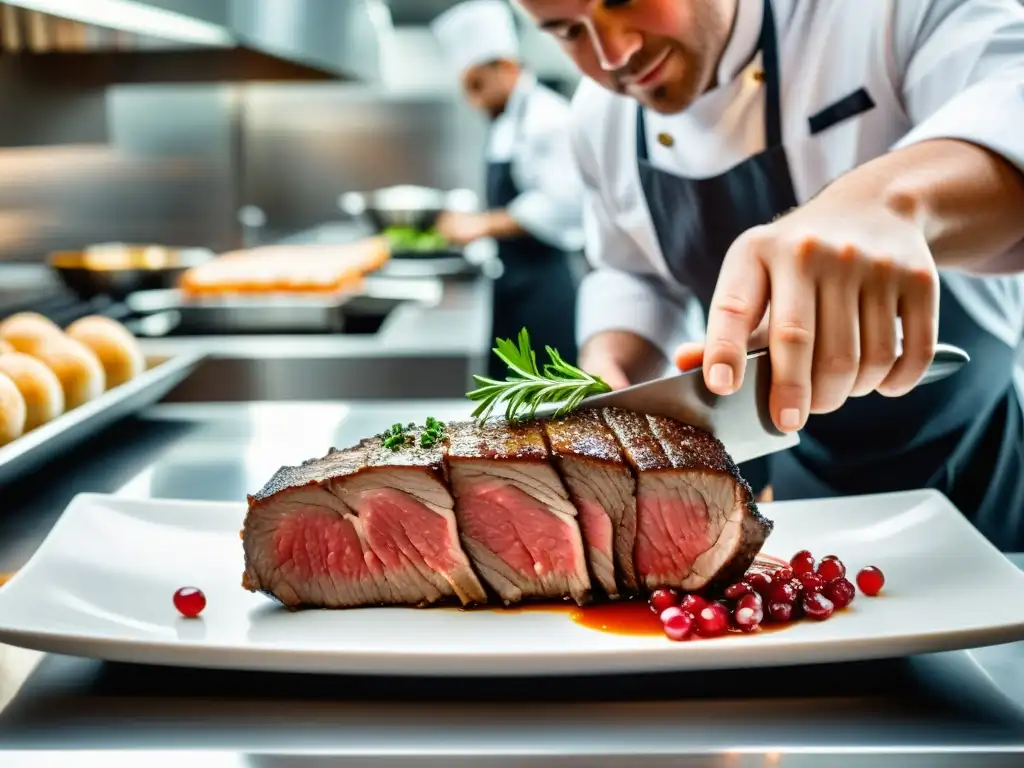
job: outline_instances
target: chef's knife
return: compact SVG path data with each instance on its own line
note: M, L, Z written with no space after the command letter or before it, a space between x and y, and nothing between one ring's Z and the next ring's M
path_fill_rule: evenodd
M716 396L706 387L702 367L696 369L584 399L579 408L616 407L644 413L669 417L704 429L716 436L737 464L792 447L800 441L797 433L784 433L775 427L769 411L769 396L771 380L771 363L767 347L748 354L746 371L741 389L729 396ZM934 382L952 375L970 360L969 355L957 347L939 343L933 361L917 386Z

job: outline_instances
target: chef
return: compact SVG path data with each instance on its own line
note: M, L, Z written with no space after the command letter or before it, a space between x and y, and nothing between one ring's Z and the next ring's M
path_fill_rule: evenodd
M620 386L660 373L670 359L683 369L701 366L709 388L725 397L741 386L746 352L768 342L773 366L770 412L780 430L801 431L801 445L763 462L776 499L823 497L929 487L943 491L993 543L1005 550L1024 550L1024 382L1014 380L1014 358L1024 322L1024 8L1018 0L515 0L563 46L585 76L573 102L573 143L586 187L586 252L594 270L581 285L578 332L581 366ZM967 349L973 360L953 377L914 390L939 340ZM696 306L703 317L696 335L690 320Z
M438 231L450 241L460 245L482 238L495 238L504 272L495 284L492 336L515 339L522 327L528 327L535 350L550 344L571 362L576 362L575 323L577 284L571 268L571 254L582 250L582 183L576 171L570 143L568 99L545 87L519 61L518 42L511 7L502 0L473 0L458 4L437 18L431 28L459 78L466 100L491 120L487 150L486 211L473 213L448 212L439 219ZM507 370L496 356L490 356L490 376L504 380Z

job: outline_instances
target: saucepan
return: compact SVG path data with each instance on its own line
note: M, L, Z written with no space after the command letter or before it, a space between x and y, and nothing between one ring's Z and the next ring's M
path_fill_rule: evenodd
M398 228L427 232L434 227L441 213L447 210L458 211L471 211L476 209L478 203L476 195L471 190L459 189L448 191L413 185L399 185L368 192L349 192L339 196L338 205L343 211L351 216L364 219L379 233Z
M50 254L48 260L50 266L60 277L64 284L85 301L100 296L106 296L116 300L121 300L138 291L175 288L179 278L186 270L214 258L215 254L206 248L182 248L154 245L108 243L88 247L79 251L59 251Z

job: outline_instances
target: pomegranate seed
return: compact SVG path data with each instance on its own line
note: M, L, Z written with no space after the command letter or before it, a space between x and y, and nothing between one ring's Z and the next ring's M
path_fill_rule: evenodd
M846 574L846 569L844 564L834 555L829 555L820 562L817 569L817 573L826 583L840 578L844 578Z
M870 596L877 596L883 588L885 581L883 573L877 568L873 566L867 566L859 571L856 577L857 585L864 594Z
M695 616L701 612L708 604L707 600L695 594L688 594L682 599L680 606L683 610Z
M794 577L794 572L791 568L783 567L773 573L772 581L777 584L791 581Z
M856 592L854 585L848 580L844 578L835 580L826 585L822 593L827 599L833 603L836 610L841 610L847 607L854 599Z
M763 604L760 596L754 592L741 597L737 605L733 618L736 625L744 632L751 632L757 629L763 620Z
M686 639L691 635L695 625L695 620L692 615L676 607L667 609L661 617L664 632L670 640L678 642Z
M809 551L802 550L793 556L790 562L793 570L796 575L811 573L815 570L815 560Z
M696 617L697 629L699 634L705 637L712 637L722 635L729 629L729 614L726 608L718 603L710 603L705 606Z
M188 618L195 618L202 612L206 605L206 597L200 589L193 587L184 587L179 589L174 593L173 600L175 606L182 615Z
M799 575L799 580L805 592L821 592L825 585L824 580L817 574L810 572L806 572Z
M802 603L802 607L805 614L811 618L819 621L828 619L834 612L835 608L834 604L821 593L809 593L804 596Z
M768 603L794 603L798 595L796 589L789 581L773 585L767 596Z
M731 585L724 590L725 597L732 600L738 600L746 595L755 594L753 588L748 584L742 582Z
M651 593L649 602L654 612L660 614L670 607L678 606L680 602L678 593L672 589L656 589Z
M756 572L747 575L743 580L748 584L759 594L763 597L773 584L771 577L767 574L762 572Z
M671 606L659 614L659 619L663 624L670 620L675 616L685 613L687 613L677 606Z
M781 603L769 603L768 608L768 615L773 621L780 622L787 622L792 619L794 612L794 603L783 602Z

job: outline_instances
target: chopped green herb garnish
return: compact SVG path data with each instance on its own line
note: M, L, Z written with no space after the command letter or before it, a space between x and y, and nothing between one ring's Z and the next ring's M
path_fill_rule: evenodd
M590 374L568 363L550 346L545 347L550 361L540 370L537 365L535 352L531 349L528 331L523 327L518 336L518 347L509 339L498 339L493 352L509 366L511 375L503 382L480 376L473 376L479 388L466 394L468 398L481 402L472 415L483 422L499 402L506 401L505 417L510 420L517 418L526 410L532 419L538 407L545 403L562 402L561 406L554 412L557 417L576 409L584 398L611 391L611 387L600 378Z
M392 425L390 429L381 436L383 440L383 446L393 451L397 451L405 445L411 443L411 436L405 434L405 427L397 423Z
M426 448L430 448L445 439L444 432L445 425L433 417L428 415L425 423L425 427L420 439L420 446Z

